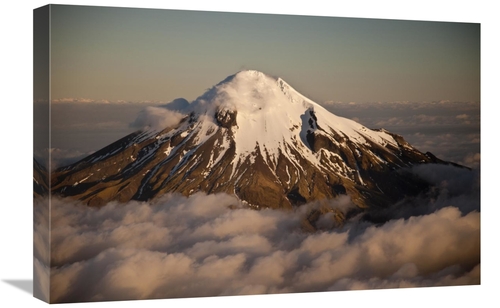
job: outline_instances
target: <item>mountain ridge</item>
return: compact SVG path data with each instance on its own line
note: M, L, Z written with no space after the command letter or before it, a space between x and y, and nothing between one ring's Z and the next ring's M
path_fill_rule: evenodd
M187 195L200 191L207 193L223 192L237 196L244 203L255 208L292 208L308 202L333 199L346 194L358 208L379 207L422 192L429 185L406 170L412 166L425 163L447 164L430 153L422 153L406 142L403 137L382 129L372 130L352 120L337 116L301 94L282 79L271 77L261 72L248 70L227 77L190 103L182 99L174 100L172 110L181 114L179 122L167 127L146 127L127 136L76 163L57 170L53 175L53 193L79 199L92 206L101 206L110 201L149 200L170 192L176 192Z

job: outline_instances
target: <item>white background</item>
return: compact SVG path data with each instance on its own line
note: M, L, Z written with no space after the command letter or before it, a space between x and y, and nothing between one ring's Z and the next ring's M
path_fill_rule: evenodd
M493 152L498 141L496 123L499 81L498 41L499 33L498 10L492 1L372 1L332 1L308 0L301 4L289 1L252 0L250 4L237 1L186 1L78 1L50 2L56 4L95 5L246 12L401 19L470 22L481 23L481 124L482 193L481 206L481 286L474 286L365 291L331 292L300 294L251 296L93 303L72 305L99 307L212 307L267 307L271 306L296 307L347 305L354 308L363 305L379 307L415 307L426 305L433 307L444 305L448 307L488 307L497 306L499 302L497 295L499 283L497 283L499 255L496 248L499 234L496 222L498 218L498 205L495 199L495 184L498 162ZM0 175L0 190L2 198L0 214L1 259L0 264L0 307L38 307L46 304L32 297L30 293L13 285L10 281L28 281L32 279L32 87L32 23L33 9L49 3L38 1L16 2L12 0L2 5L1 28L1 42L0 99L2 103L0 111L0 163L2 167Z

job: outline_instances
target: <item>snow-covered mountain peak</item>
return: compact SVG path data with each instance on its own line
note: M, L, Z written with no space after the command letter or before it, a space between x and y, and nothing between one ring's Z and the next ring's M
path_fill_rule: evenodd
M312 163L320 166L319 153L314 149L313 140L316 135L330 136L325 139L332 144L340 144L344 137L353 142L364 144L374 142L382 146L387 144L398 145L393 137L385 132L378 132L370 130L360 124L348 119L336 116L300 93L282 79L273 77L259 71L251 70L245 70L229 76L208 90L189 105L189 109L183 111L191 114L191 123L198 123L190 136L198 135L198 144L205 140L220 128L227 129L231 132L232 145L224 142L220 145L226 149L232 147L236 152L235 163L258 150L271 160L276 162L280 154L287 152L285 147L291 147ZM189 126L181 126L179 130L185 130Z
M239 72L229 77L210 89L192 103L196 106L203 106L202 110L205 109L222 108L248 114L263 110L272 109L273 105L284 103L283 98L276 79L258 71L249 70Z
M276 79L260 71L254 70L242 70L233 75L234 79L238 79L242 82L249 81L251 82L256 80L257 79Z
M230 193L245 201L258 207L289 207L311 201L332 198L347 193L359 207L397 200L420 186L419 182L398 173L398 169L421 163L440 162L434 157L420 152L412 147L401 137L383 130L371 130L352 120L334 115L321 106L301 94L281 78L275 78L258 71L248 70L231 75L190 103L179 98L164 108L154 108L143 114L146 124L152 121L157 124L129 135L73 165L60 170L54 188L63 195L84 196L89 204L100 205L111 200L145 200L169 192L179 192L188 195L197 191Z
M285 155L289 161L299 164L293 156L300 156L319 168L323 168L318 145L325 142L336 147L344 147L342 140L347 139L355 143L367 145L372 142L384 146L389 143L397 147L397 143L390 134L370 130L351 120L334 115L321 106L301 94L281 78L276 78L255 70L247 70L231 75L207 91L191 103L192 120L184 125L178 129L179 133L184 130L189 139L195 140L195 144L201 145L219 130L227 130L229 134L217 144L221 149L235 151L232 163L232 173L234 174L239 166L250 157L254 158L259 152L271 166L276 167L280 156Z

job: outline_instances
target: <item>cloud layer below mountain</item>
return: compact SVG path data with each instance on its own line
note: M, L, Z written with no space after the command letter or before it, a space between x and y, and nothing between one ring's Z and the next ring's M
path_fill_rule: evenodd
M76 202L56 199L52 201L51 299L56 302L138 299L316 291L480 284L480 221L477 173L453 169L431 170L415 170L434 182L438 191L430 203L428 199L414 200L412 204L399 204L395 210L402 214L381 225L355 219L338 228L311 233L303 231L302 224L312 204L303 206L292 212L269 210L256 211L243 208L234 197L224 194L214 195L196 194L188 198L180 195L167 195L153 202L110 203L100 209L88 208ZM46 257L45 242L42 237L34 246L42 258ZM330 205L341 209L349 208L348 201L340 200ZM416 216L412 212L416 207L421 209ZM469 189L459 189L464 182Z

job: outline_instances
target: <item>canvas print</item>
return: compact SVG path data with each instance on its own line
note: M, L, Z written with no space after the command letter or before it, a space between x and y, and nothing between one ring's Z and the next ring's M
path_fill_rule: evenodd
M34 296L52 303L198 297L469 285L480 285L480 24L472 23L392 20L81 6L51 5L34 10L34 275Z

